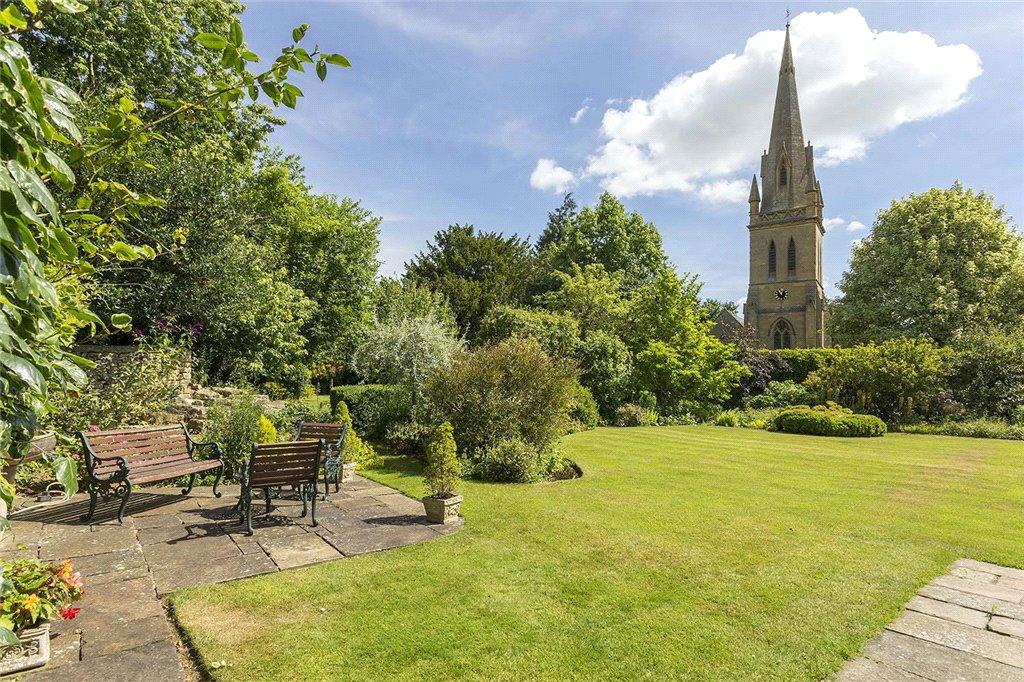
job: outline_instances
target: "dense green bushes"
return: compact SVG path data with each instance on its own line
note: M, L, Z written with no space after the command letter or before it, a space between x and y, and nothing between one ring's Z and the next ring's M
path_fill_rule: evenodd
M898 430L908 433L955 436L960 437L988 438L1014 440L1024 440L1024 425L1011 425L999 420L979 418L961 421L951 421L935 424L924 423L903 425Z
M506 439L519 438L541 451L566 432L568 424L568 412L573 400L576 371L562 363L553 361L535 340L512 338L497 345L461 353L446 371L437 373L427 382L426 391L436 421L448 421L453 425L456 440L464 455L476 460L488 448Z
M1013 422L1016 418L1017 412L1024 407L1024 330L1018 329L1012 332L1002 332L991 330L985 333L972 333L959 338L954 347L949 385L954 400L962 404L970 415L997 417Z
M654 410L631 403L627 403L618 407L615 413L614 420L615 426L622 427L651 426L658 423L658 415Z
M344 402L347 406L354 428L365 436L375 440L383 438L391 425L406 421L410 418L411 406L407 393L402 387L394 385L373 384L338 386L330 390L330 407L332 415L336 415L339 403Z
M894 338L882 343L836 349L830 362L807 377L806 385L821 397L861 411L869 413L891 422L908 421L937 414L939 407L939 400L947 385L951 352L925 339Z
M542 474L541 456L536 448L518 438L512 438L501 441L486 449L475 468L478 476L484 480L495 482L530 483L539 480Z
M874 437L883 436L887 430L885 423L880 419L872 415L854 414L850 411L833 405L813 407L799 406L782 409L775 415L769 424L771 430L789 433L812 435L847 437Z
M772 379L776 381L792 381L798 383L804 382L810 374L828 365L836 355L839 349L835 348L810 348L806 349L782 349L774 351L764 351L775 353L785 364Z
M574 388L574 395L568 411L568 416L573 426L578 429L588 429L596 427L600 420L600 416L597 404L590 390L583 386L577 384Z
M782 382L774 381L769 382L763 394L753 396L745 401L746 407L754 409L786 407L796 405L806 405L815 403L815 398L807 388L792 381L786 381Z

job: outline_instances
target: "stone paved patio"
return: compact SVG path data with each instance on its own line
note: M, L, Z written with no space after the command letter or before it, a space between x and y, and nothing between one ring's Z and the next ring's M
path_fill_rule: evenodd
M3 557L36 556L46 559L72 558L84 577L87 594L81 602L82 612L75 620L53 623L51 663L28 677L34 680L174 680L186 677L160 597L179 588L225 581L412 544L456 532L462 524L430 525L424 516L422 503L360 476L318 505L318 528L310 527L308 518L299 518L301 503L293 499L273 499L271 513L254 518L255 536L247 537L232 507L238 496L238 486L223 486L223 498L213 498L210 488L196 488L189 496L181 496L179 488L142 488L132 495L123 527L115 521L116 501L99 507L91 525L79 521L88 504L81 494L66 504L14 513L14 546L0 553Z
M842 682L882 681L891 682L963 680L1024 681L1024 571L962 558L954 563L949 572L921 588L916 596L907 603L902 614L877 637L868 643L862 656L850 662L836 678Z

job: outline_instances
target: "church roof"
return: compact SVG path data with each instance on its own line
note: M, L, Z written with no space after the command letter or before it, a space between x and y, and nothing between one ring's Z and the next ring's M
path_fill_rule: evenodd
M785 150L794 155L801 154L804 146L804 142L797 90L789 27L787 25L779 76L768 153L773 156Z

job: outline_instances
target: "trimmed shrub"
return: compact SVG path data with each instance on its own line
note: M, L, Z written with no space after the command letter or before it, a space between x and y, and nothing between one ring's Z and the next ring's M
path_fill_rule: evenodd
M376 440L382 439L390 426L409 421L411 413L411 405L409 397L402 387L396 385L376 384L339 386L330 390L330 404L331 414L336 416L338 404L342 402L346 403L354 428L368 438Z
M457 450L451 423L444 423L436 429L426 449L427 453L427 466L424 472L424 481L430 496L443 499L453 497L457 492L458 483L461 475L461 466L457 456Z
M1024 404L1016 409L1013 420L1013 424L1017 426L1024 427Z
M427 392L432 410L437 418L451 423L463 454L473 460L478 459L487 448L504 440L517 438L530 444L539 452L567 431L569 421L567 415L572 402L575 379L574 369L563 362L554 362L543 350L536 340L513 338L499 344L460 354L451 367L434 374L427 383Z
M1024 425L1011 425L999 420L991 419L975 419L962 421L952 421L936 424L923 423L902 425L900 431L907 433L964 437L1016 440L1024 440Z
M739 416L735 411L727 410L718 414L714 422L716 426L731 427L738 427L740 424Z
M257 426L256 443L273 443L277 441L277 430L274 424L265 414L261 414L259 418Z
M792 381L787 380L782 382L770 381L762 394L751 397L745 401L746 406L753 409L778 408L796 405L809 405L815 403L815 397L807 388Z
M635 404L628 403L621 406L615 411L614 424L619 427L627 427L650 426L657 424L658 420L658 414L652 410L647 409Z
M325 423L332 421L332 413L325 407L317 407L304 400L294 399L286 402L285 407L268 415L268 416L278 433L285 432L294 435L295 427L299 421L305 421Z
M594 428L598 425L600 418L597 403L589 389L578 384L574 389L574 396L568 412L569 420L580 427L576 430L584 430Z
M847 437L874 437L883 436L887 430L885 423L880 419L872 415L854 414L848 410L831 405L812 408L807 406L789 407L778 412L769 424L771 430L789 433L812 435Z
M518 438L509 438L486 449L476 469L477 475L484 480L493 482L530 483L539 480L543 472L541 458L536 448Z

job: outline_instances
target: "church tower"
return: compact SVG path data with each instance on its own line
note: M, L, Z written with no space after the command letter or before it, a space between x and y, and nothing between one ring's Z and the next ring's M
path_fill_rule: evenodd
M744 323L755 329L759 339L767 348L796 348L821 347L826 344L822 256L824 230L822 194L814 171L812 146L804 143L788 24L787 25L769 144L761 160L761 190L754 175L749 200L749 288L744 310Z

